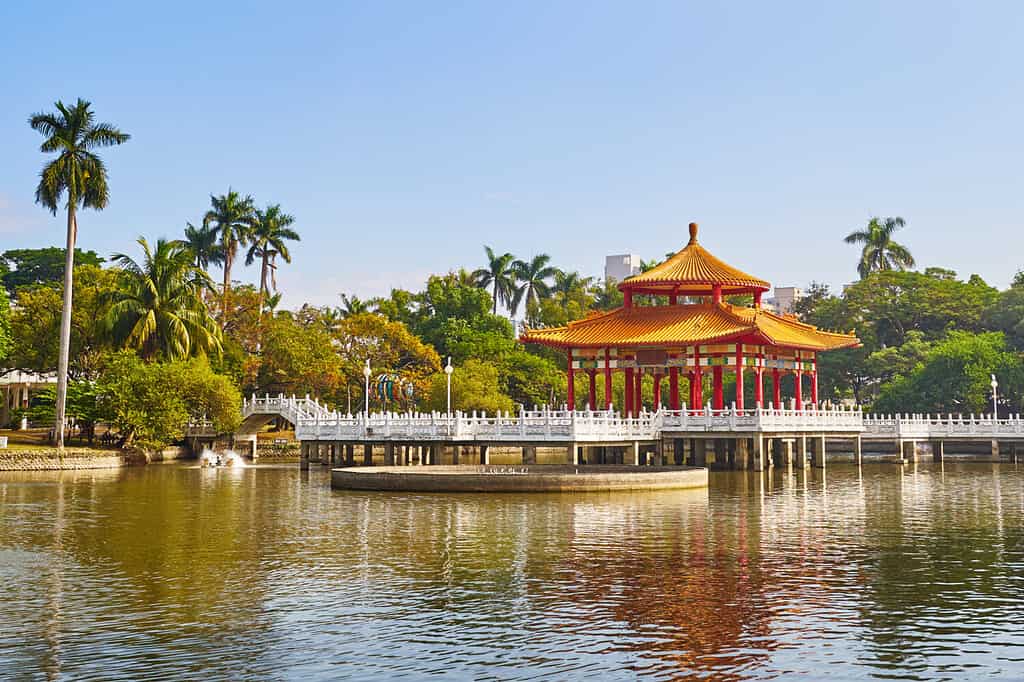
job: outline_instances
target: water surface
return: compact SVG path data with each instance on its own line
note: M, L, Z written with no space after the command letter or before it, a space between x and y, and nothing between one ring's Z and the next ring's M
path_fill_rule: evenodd
M823 679L1024 679L1024 471L1013 464L944 464L904 470L892 465L846 466L762 477L752 472L713 472L709 491L563 495L446 495L331 492L324 469L301 474L295 466L215 470L173 465L90 472L0 474L0 674L2 679L520 679Z

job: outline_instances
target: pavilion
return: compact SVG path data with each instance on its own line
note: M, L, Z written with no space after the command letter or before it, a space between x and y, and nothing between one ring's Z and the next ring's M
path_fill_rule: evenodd
M623 307L592 315L559 328L526 329L519 340L562 349L567 353L567 400L570 411L576 409L574 380L576 371L585 372L589 378L588 407L597 409L597 374L604 375L604 409L612 409L612 372L623 372L625 379L623 416L640 414L642 377L652 375L655 410L662 405L662 382L668 378L668 408L681 410L680 379L685 378L689 386L688 407L698 409L705 405L703 375L711 373L711 408L723 410L723 376L726 371L736 374L736 410L745 409L744 373L753 373L754 405L766 406L764 395L765 370L771 377L771 406L782 408L782 382L784 376L792 376L795 409L804 409L804 383L809 381L810 403L818 404L817 356L820 352L860 345L855 335L825 331L797 320L795 316L774 314L761 307L762 295L771 285L719 260L699 244L697 223L689 224L690 242L672 257L648 271L625 279L619 286L624 298Z

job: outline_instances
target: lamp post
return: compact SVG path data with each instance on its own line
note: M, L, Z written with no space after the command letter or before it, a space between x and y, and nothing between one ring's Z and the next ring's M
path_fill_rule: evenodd
M998 383L994 374L991 374L991 380L990 385L992 389L993 413L993 419L998 419L997 410L997 393Z
M451 419L451 379L453 371L453 367L451 363L451 356L448 356L446 365L444 369L446 376L447 413L447 417Z
M363 370L363 374L365 382L364 393L364 415L366 420L368 420L369 408L369 384L371 375L370 362L367 358Z

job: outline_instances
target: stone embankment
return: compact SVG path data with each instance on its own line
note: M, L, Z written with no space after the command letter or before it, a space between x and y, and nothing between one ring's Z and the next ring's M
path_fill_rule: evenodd
M84 448L66 448L62 457L58 455L56 449L20 449L16 446L0 450L0 471L45 471L119 468L124 466L182 459L192 456L188 449L176 447L155 451L131 451L103 450Z

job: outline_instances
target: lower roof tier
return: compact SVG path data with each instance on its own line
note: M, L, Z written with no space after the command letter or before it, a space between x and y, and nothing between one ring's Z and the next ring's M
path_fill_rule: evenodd
M761 309L723 304L677 305L622 308L595 314L562 327L526 330L519 339L524 342L567 348L635 347L670 346L736 339L749 339L777 346L822 351L859 346L859 339L851 334L824 331L788 316L780 316Z

